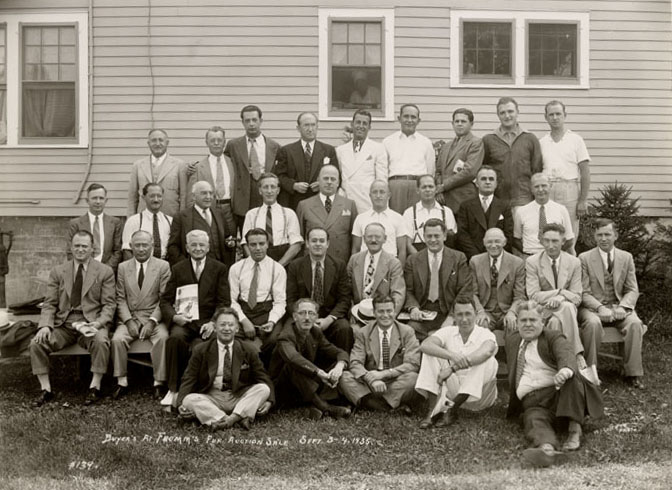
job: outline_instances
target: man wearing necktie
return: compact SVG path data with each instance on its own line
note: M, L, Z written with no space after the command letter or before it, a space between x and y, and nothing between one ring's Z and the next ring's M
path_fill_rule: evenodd
M518 315L518 330L506 338L506 353L509 370L508 381L510 393L507 417L516 418L521 416L524 433L531 446L523 451L523 460L536 467L545 467L564 462L567 458L563 452L580 448L581 426L586 415L596 418L603 416L603 404L600 389L584 380L578 370L572 346L561 333L544 328L541 310L533 300L522 303ZM560 420L568 422L567 438L561 447L556 429Z
M93 249L93 237L89 231L79 230L74 233L71 240L71 251L73 259L56 267L51 271L39 322L39 329L30 345L30 352L32 371L37 377L42 390L41 395L33 404L38 407L55 399L49 379L49 354L76 343L88 350L91 355L91 370L93 374L85 404L89 405L101 399L101 379L107 371L109 356L109 329L114 315L115 307L114 272L110 267L92 259Z
M641 378L643 374L642 355L642 339L646 329L636 312L635 308L639 293L633 257L630 253L615 247L615 242L619 235L614 222L608 219L597 219L595 225L594 237L597 246L593 249L583 253L579 257L582 266L583 296L579 316L581 331L581 337L585 350L586 361L588 365L597 365L597 352L602 340L603 326L612 326L617 328L624 337L624 368L626 379L636 388L644 388Z
M143 198L146 204L146 209L141 212L130 217L125 222L122 235L122 244L123 260L130 260L133 256L131 248L131 237L137 231L142 230L150 233L152 240L152 256L161 259L165 259L167 255L167 248L170 235L170 230L173 218L165 214L160 210L162 205L164 192L161 184L149 183L143 189Z
M213 430L228 429L238 424L247 431L256 417L267 414L274 402L274 387L255 351L251 347L235 338L240 326L235 309L219 307L213 316L215 336L195 347L184 376L177 400L179 417L185 419L196 418L202 424Z

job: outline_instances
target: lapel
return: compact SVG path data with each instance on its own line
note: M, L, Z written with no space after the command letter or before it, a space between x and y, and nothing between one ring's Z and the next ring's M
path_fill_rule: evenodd
M218 345L216 338L211 341L211 344L208 350L207 357L208 377L209 379L208 386L212 386L214 382L216 375L218 367L219 358Z
M491 288L490 263L490 256L486 253L479 257L480 263L477 268L478 273L481 277L482 283L486 285L486 290L489 296ZM501 278L502 274L500 273L499 277ZM502 269L503 267L503 261L502 263Z
M399 348L401 344L401 340L400 335L399 328L395 320L395 322L389 332L390 352L390 362L394 356Z
M363 296L363 279L364 269L366 261L366 255L368 251L364 252L358 253L355 257L353 265L353 273L356 287L356 291L362 291ZM374 281L375 283L375 276ZM377 270L376 273L377 276Z
M156 278L157 272L157 260L153 257L150 256L149 260L145 263L146 265L144 273L144 277L143 286L140 292L140 298L144 297L149 293L152 286Z
M442 253L442 260L440 268L439 277L443 279L442 281L443 287L443 291L447 290L447 284L451 274L453 267L452 268L453 262L452 257L449 257L448 252L446 247L444 246Z
M249 170L249 157L247 149L247 136L244 136L236 140L234 144L236 145L238 153L240 154L243 163ZM255 142L256 144L256 139Z
M232 351L231 368L232 372L231 373L232 387L235 391L239 383L240 369L243 359L243 352L240 343L234 340Z
M605 286L604 278L605 272L604 268L598 248L597 247L592 250L589 256L590 265L602 289L604 290ZM614 281L615 283L615 276Z
M166 158L163 163L159 168L159 172L157 178L157 182L161 182L163 178L167 175L172 172L177 163L170 155L166 155Z
M83 282L81 296L82 302L86 294L95 281L97 274L97 264L95 260L91 258L88 265Z
M151 182L153 181L151 169L151 156L142 160L140 164L140 168L142 172L145 176L147 182Z
M500 270L498 276L498 280L497 284L499 288L506 279L511 269L511 259L507 255L506 251L502 251L502 257L500 266Z
M194 280L194 282L198 282L199 286L199 298L201 295L201 286L203 289L203 291L206 291L209 284L210 273L209 272L210 268L208 266L208 261L213 259L209 259L207 255L203 259L203 264L200 279L197 281L191 262L191 258L189 263L191 271L192 276Z
M123 267L120 273L124 274L124 277L127 289L131 295L132 298L136 298L139 300L141 296L141 292L138 286L137 279L137 272L135 259L131 259L130 263ZM147 276L147 269L150 267L146 267L145 279ZM143 290L144 288L144 283L143 284Z
M72 290L74 283L74 260L69 260L66 264L64 275L65 289L66 293L69 299L71 296Z
M487 228L491 228L496 227L499 216L503 214L503 208L502 204L498 198L493 196L493 199L490 206L490 211L489 220Z
M306 255L303 260L303 262L301 265L301 272L303 276L304 283L306 286L307 295L312 297L313 280L312 275L312 268L310 256Z
M103 226L105 238L105 243L101 244L103 254L105 254L106 242L112 244L113 240L114 230L113 228L112 217L105 214L103 216Z
M560 262L558 265L558 281L557 288L560 289L564 288L568 278L569 268L569 259L570 255L564 252L561 252L560 257Z
M371 326L371 331L369 335L369 343L376 367L379 366L381 356L380 347L380 341L379 337L377 323L372 321Z
M306 182L313 182L317 180L317 177L324 158L324 149L321 143L317 140L315 140L311 157L311 174Z
M275 148L274 141L270 140L263 136L265 143L265 166L266 172L271 172L275 163L275 159L277 151Z
M466 137L462 137L456 144L455 138L451 141L451 145L448 154L448 158L449 164L447 169L447 173L452 174L456 163L457 157L460 153L462 149L465 145Z
M327 215L325 221L324 221L326 229L329 229L332 224L340 217L345 209L346 200L341 196L336 193L333 197L333 200L331 212ZM322 203L318 194L319 203L326 216L326 210L322 204Z
M472 201L471 205L474 216L483 229L486 230L488 229L488 224L486 220L485 212L483 211L480 198L480 193L477 198ZM494 206L494 198L490 207L493 208ZM493 209L491 209L491 217L493 213Z
M309 177L305 175L304 166L305 168L304 147L302 146L302 142L299 138L299 140L293 144L288 148L293 154L293 159L296 164L296 173L297 177L296 180L300 182L309 182ZM314 149L312 157L314 159ZM311 166L312 164L312 158L311 160Z
M429 260L428 255L429 253L427 248L418 253L418 276L419 276L422 288L422 296L427 289L427 287L431 273L429 265Z
M200 172L201 174L199 180L204 180L210 182L214 184L215 180L210 168L209 160L209 156L207 156L200 162Z
M89 232L92 233L91 224L90 224L88 212L87 213L80 217L80 228Z
M377 265L374 274L372 289L374 292L385 277L385 274L388 269L388 265L391 259L386 252L382 251ZM361 275L360 273L360 281L363 275L363 270Z
M329 217L323 204L320 198L320 194L319 193L314 196L305 200L306 204L310 204L311 205L306 207L315 215L317 221L325 224L325 228L327 228L328 230L327 221ZM332 215L334 209L335 199L333 204L332 202Z
M333 263L333 259L328 256L325 256L324 265L323 289L323 293L325 300L329 292L334 279L336 275L336 270Z
M617 285L622 273L625 269L624 257L614 246L613 253L613 264L612 268L613 280L614 289L616 290L616 285Z
M546 253L547 252L543 252L539 257L540 266L542 274L551 286L552 287L554 286L555 282L554 276L552 271L550 259ZM558 282L560 285L560 274L558 274Z

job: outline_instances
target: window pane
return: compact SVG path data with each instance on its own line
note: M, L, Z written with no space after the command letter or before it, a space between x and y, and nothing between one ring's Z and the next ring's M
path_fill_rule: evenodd
M71 27L60 27L60 45L75 45L75 26Z
M486 75L496 75L511 76L511 46L512 28L511 23L481 22L463 22L463 75L475 74Z
M40 64L26 64L24 67L24 80L41 80L40 73Z
M42 30L42 45L58 45L59 41L59 27L43 27Z
M382 42L381 37L381 23L367 23L366 26L366 44L379 44Z
M41 49L38 47L26 47L24 51L24 59L26 63L39 63L41 60Z
M65 47L61 47L60 50L59 61L62 63L74 63L76 58L75 47L73 46L67 46Z
M577 53L577 24L544 24L534 23L529 25L528 41L530 52L528 56L528 72L530 76L548 76L576 78L577 74L575 61ZM533 58L532 53L536 53Z
M332 25L331 37L333 43L347 43L347 23L339 22L333 22Z
M366 65L372 65L379 66L381 63L381 50L380 46L366 46Z
M364 50L362 45L350 45L348 48L348 65L364 65Z
M30 81L35 80L47 80L51 81L64 80L74 80L72 75L74 66L71 66L61 69L58 64L76 65L76 50L74 44L74 27L45 27L27 27L22 29L23 43L23 57L22 62L23 66L24 80ZM61 46L58 41L63 41L69 44ZM65 74L66 78L58 78Z
M41 65L41 69L42 68L41 72L41 76L40 80L44 80L55 81L59 80L58 76L59 72L58 68L58 64L45 64Z
M32 85L24 86L22 102L23 107L22 114L22 137L75 137L75 124L76 120L75 113L75 92L74 83L59 83L58 85L50 84L50 89Z
M60 67L60 73L59 80L68 81L76 81L76 66L73 64L61 64Z
M347 45L340 45L334 44L332 47L332 65L343 65L347 64Z
M41 46L41 31L39 27L27 27L23 29L24 37L24 44L28 45Z
M380 109L381 105L382 80L380 67L374 68L364 68L332 67L332 97L331 110L359 108Z
M364 43L364 23L349 23L349 32L348 43Z
M58 63L59 59L58 58L58 47L51 46L47 46L42 48L42 63Z
M6 91L4 86L0 86L0 145L4 145L7 141L6 106ZM4 65L2 68L4 69Z

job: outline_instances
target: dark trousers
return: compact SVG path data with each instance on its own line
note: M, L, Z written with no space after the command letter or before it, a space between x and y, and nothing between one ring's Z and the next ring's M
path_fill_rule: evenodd
M167 372L168 389L176 393L179 389L182 377L187 367L191 353L191 348L201 342L202 340L197 329L189 328L189 324L184 326L180 326L173 324L170 331L170 334L165 344L166 353L165 353Z
M340 318L333 322L326 331L324 331L325 336L331 343L344 350L349 354L354 344L354 333L349 321L345 318Z
M424 341L430 334L439 329L448 315L441 312L440 304L439 300L434 302L427 302L421 310L436 311L437 315L434 320L428 321L415 321L411 320L407 323L415 330L416 337L420 343Z

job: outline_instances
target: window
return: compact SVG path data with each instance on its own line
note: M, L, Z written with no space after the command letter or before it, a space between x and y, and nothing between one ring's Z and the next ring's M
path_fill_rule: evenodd
M6 124L6 138L0 140L0 144L19 147L28 146L35 147L50 146L86 147L88 139L88 76L87 15L59 13L47 14L16 14L6 15L4 43L0 48L5 54L0 60L5 62L3 73L17 73L15 77L0 77L0 107L4 112L3 120Z
M350 119L354 111L361 108L369 110L376 119L393 119L393 76L392 72L393 54L393 12L386 10L327 10L321 9L320 17L320 119Z
M496 87L501 86L532 87L589 88L589 14L577 12L505 12L452 10L451 15L451 87Z
M7 76L6 63L6 25L0 25L0 145L5 145L7 141L7 130L6 107L6 80Z

